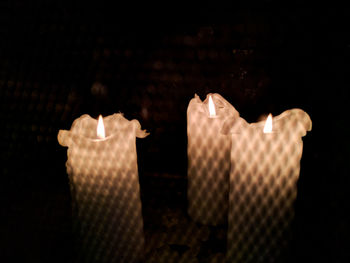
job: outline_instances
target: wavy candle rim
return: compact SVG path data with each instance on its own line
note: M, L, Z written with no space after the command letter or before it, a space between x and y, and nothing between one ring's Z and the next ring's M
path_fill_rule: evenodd
M76 144L95 143L104 142L112 140L117 137L119 138L121 134L130 131L130 125L133 125L133 129L135 133L135 137L140 138L145 138L150 134L145 130L141 130L141 126L138 120L135 119L131 120L126 119L121 113L115 113L105 117L105 126L111 125L108 122L121 122L126 126L116 129L118 130L112 129L113 133L110 134L104 138L99 138L87 136L81 132L87 129L93 130L93 134L96 134L96 128L97 120L89 115L85 114L74 120L70 130L60 130L57 137L59 142L62 146L68 146L72 143Z
M187 111L187 113L193 110L206 117L209 119L224 119L228 116L238 117L239 115L238 111L224 98L219 94L217 93L208 93L206 96L205 100L202 101L200 97L196 94L195 94L194 98L192 98L189 104ZM210 116L208 104L210 95L211 96L214 103L215 104L216 114L215 116Z
M94 143L105 142L113 140L116 136L117 138L119 134L113 134L106 137L102 139L96 138L90 138L88 137L69 130L60 130L57 137L60 144L64 146L68 146L72 143L68 143L71 142L77 145L86 145L86 146L90 143Z
M237 127L237 125L233 122L229 124L233 130L228 133L235 134L241 134L247 131L252 131L264 134L266 137L269 134L279 134L287 132L292 132L292 128L301 136L299 137L304 137L308 132L312 130L312 122L309 115L301 109L297 108L293 108L285 111L278 115L273 117L272 121L273 125L273 129L271 133L264 133L263 131L264 125L265 127L266 120L261 121L252 123L247 123L243 118L241 119L245 121L241 125ZM292 127L291 124L296 125Z

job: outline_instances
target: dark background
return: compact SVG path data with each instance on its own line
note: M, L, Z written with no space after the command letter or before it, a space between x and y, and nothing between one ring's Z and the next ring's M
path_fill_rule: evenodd
M313 122L313 130L304 137L304 151L296 205L295 236L293 243L293 261L298 262L349 262L349 234L348 199L349 175L346 167L350 156L349 129L346 125L349 99L348 83L350 42L347 15L350 11L341 6L283 6L272 1L231 5L207 4L193 5L174 3L168 5L134 4L113 6L100 3L58 3L9 1L0 3L0 99L1 195L0 260L7 263L21 257L26 262L68 262L71 258L72 242L69 186L65 169L66 149L58 145L57 136L59 129L69 129L74 119L86 113L94 117L121 112L129 119L138 119L144 129L150 130L151 136L137 141L142 198L152 196L172 202L186 202L186 110L189 102L196 92L203 100L208 92L218 92L229 101L247 121L254 122L263 114L271 113L277 115L289 108L301 108L309 114Z

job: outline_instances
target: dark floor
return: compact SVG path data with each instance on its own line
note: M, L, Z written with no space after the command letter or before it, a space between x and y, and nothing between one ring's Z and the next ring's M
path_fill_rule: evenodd
M143 191L142 195L145 239L146 241L144 262L220 262L224 260L226 241L225 226L217 227L209 227L196 224L187 216L185 195L186 183L182 176L163 174L161 175L149 175L141 183ZM66 189L61 189L53 192L39 186L28 194L28 190L18 192L6 197L9 204L6 218L1 228L2 250L1 258L6 262L16 262L20 259L24 262L72 262L74 258L71 209L69 188L67 184Z
M175 175L163 174L161 176L157 175L151 177L143 183L144 188L150 190L155 194L150 198L144 195L143 202L143 207L146 245L145 262L223 262L225 258L226 242L226 226L210 227L194 223L187 214L186 209L186 198L185 194L186 188L186 182L183 177Z
M74 257L70 193L68 184L56 187L47 183L35 184L28 183L21 185L9 187L2 196L3 208L6 207L0 230L1 246L0 262L73 262ZM143 217L146 242L144 262L223 262L226 249L226 226L214 227L202 226L193 222L186 213L186 182L185 177L174 174L157 174L153 173L140 175L141 179ZM340 219L345 217L325 212L338 205L324 202L324 212L320 211L304 193L301 187L300 192L302 203L297 204L295 233L295 237L291 247L292 255L290 262L317 262L347 262L346 241L346 222Z

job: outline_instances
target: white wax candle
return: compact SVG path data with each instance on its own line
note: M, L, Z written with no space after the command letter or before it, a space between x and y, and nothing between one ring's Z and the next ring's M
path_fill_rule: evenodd
M138 262L143 253L144 239L137 163L136 142L136 137L143 138L149 134L140 129L140 123L136 120L129 121L120 114L114 114L103 119L107 137L100 131L97 135L97 121L88 115L84 115L75 120L70 131L60 130L58 136L59 143L63 146L68 146L68 159L66 165L69 177L73 202L79 227L80 243L79 258L85 262Z
M218 225L227 221L228 195L228 188L230 168L230 151L231 145L229 136L221 134L221 130L224 122L227 118L233 118L238 117L238 112L222 97L218 94L208 94L206 99L203 103L197 95L190 101L187 112L188 155L188 212L194 221L204 224ZM212 100L215 108L215 114L209 112L209 100Z
M272 119L272 132L264 132L265 121L252 124L242 123L231 126L232 139L230 183L227 257L229 262L282 262L280 257L288 244L290 225L294 215L293 205L297 194L297 182L299 175L303 144L301 137L311 130L311 121L309 117L304 111L297 109L291 109Z

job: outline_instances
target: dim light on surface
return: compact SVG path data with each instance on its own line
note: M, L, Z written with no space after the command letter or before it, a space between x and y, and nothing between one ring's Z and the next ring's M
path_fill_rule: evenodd
M97 129L97 137L100 139L105 139L105 129L103 121L102 115L99 115Z

